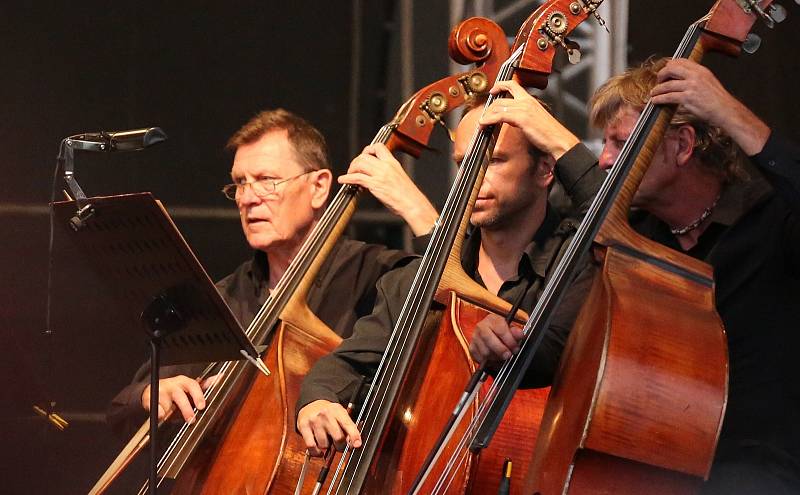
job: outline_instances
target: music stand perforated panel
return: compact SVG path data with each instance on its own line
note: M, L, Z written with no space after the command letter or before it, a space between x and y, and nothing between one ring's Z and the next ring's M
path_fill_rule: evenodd
M76 232L68 223L77 210L74 200L54 203L56 239L70 244L73 251L80 252L99 279L103 281L108 298L97 303L106 305L103 310L118 313L120 331L152 333L143 319L143 312L149 307L151 312L158 306L174 306L179 317L169 324L170 318L160 317L159 326L181 328L161 338L161 365L242 359L240 348L255 356L255 351L236 319L165 210L150 192L115 196L89 198L96 213ZM81 280L75 280L73 298L80 297Z

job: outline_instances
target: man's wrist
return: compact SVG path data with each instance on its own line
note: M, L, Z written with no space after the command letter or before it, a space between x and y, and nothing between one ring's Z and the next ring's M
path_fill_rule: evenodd
M404 218L415 236L419 236L427 234L432 228L438 216L438 214L433 206L428 202L427 198L422 197L419 201L413 202L405 211Z
M726 134L728 134L747 156L752 156L761 152L771 133L771 129L757 116L748 108L738 100L734 100L734 107L725 113L726 121L721 122L719 126Z
M555 146L551 147L551 154L556 161L557 161L565 154L581 142L575 135L570 134L569 136L565 136L556 143Z

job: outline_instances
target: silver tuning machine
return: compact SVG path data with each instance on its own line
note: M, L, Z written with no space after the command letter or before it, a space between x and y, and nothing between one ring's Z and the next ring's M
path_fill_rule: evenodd
M566 51L570 64L577 64L580 60L581 54L578 48L578 44L566 38L565 34L568 30L568 20L566 15L558 10L550 14L544 24L540 31L542 35L536 42L539 49L543 51L547 50L550 45L559 45ZM573 6L570 11L574 11Z
M774 28L775 25L782 22L786 19L787 15L785 8L778 4L770 4L765 11L759 4L762 0L738 0L739 5L741 6L746 13L755 12L769 28ZM794 0L797 2L800 0Z
M742 50L748 54L752 54L756 52L759 48L761 44L762 40L759 36L753 33L749 33L746 38L742 45Z
M787 11L782 5L773 3L768 8L767 14L773 19L775 23L780 23L784 21L787 17ZM800 0L796 0L796 2L800 3Z
M603 0L575 0L570 5L570 10L573 15L578 15L581 10L585 11L586 13L594 16L600 26L604 28L606 32L610 33L605 20L596 12Z

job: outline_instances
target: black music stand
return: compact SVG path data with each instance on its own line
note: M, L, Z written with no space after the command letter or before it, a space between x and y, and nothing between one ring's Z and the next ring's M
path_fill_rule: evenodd
M95 276L103 281L108 294L106 310L118 316L118 327L135 334L144 328L150 337L151 357L150 443L150 493L155 494L157 487L158 372L160 365L247 359L264 373L269 374L259 355L162 205L149 193L90 198L94 214L77 229L71 221L76 211L76 201L57 202L52 205L58 238L67 244L65 248L82 257ZM80 295L81 280L73 280L74 294Z

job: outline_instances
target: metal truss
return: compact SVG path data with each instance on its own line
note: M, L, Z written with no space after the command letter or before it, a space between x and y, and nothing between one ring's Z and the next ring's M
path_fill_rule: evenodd
M593 20L580 24L571 38L580 45L582 57L579 64L566 66L552 76L542 96L553 104L557 116L569 124L571 129L595 149L599 146L597 140L593 140L587 125L587 103L594 90L611 76L624 70L627 64L627 46L628 0L606 0L599 9L600 16L605 20L610 33ZM453 26L462 19L472 16L486 17L496 21L512 37L521 23L536 7L544 2L540 0L450 0L450 21ZM451 71L458 70L458 66L453 64Z
M600 139L592 133L588 125L587 103L594 90L612 75L621 72L627 65L628 0L606 0L599 9L600 15L606 22L610 34L593 19L578 26L571 39L580 45L582 57L580 64L564 66L550 77L548 87L541 96L552 104L555 114L594 151L599 154L601 147ZM523 21L538 5L543 4L543 0L449 0L449 23L451 27L467 17L478 16L490 18L502 26L508 35L512 38ZM414 88L414 53L421 48L413 37L414 13L415 7L421 7L425 4L417 0L397 0L398 14L396 32L399 37L401 73L401 87L403 94L410 95ZM355 225L367 221L388 224L397 222L398 218L384 210L375 211L367 218L361 218L366 212L359 209L354 220ZM415 176L414 161L403 157L402 164L411 177ZM454 62L450 62L449 73L459 72L465 69ZM448 126L455 129L458 117L452 114L448 120ZM411 236L405 228L404 245L409 249ZM454 164L451 168L451 180L456 171Z

